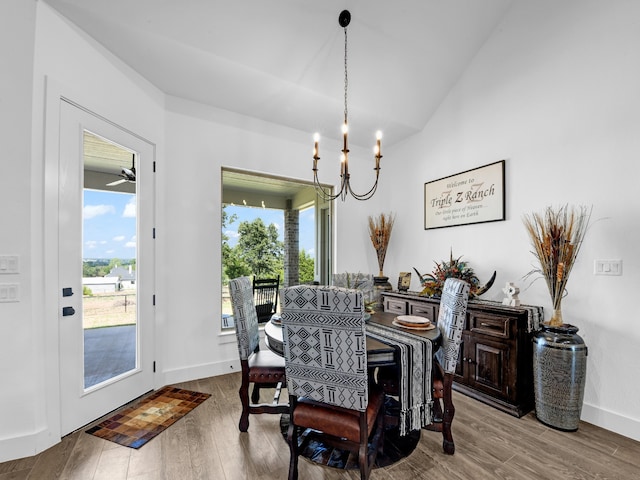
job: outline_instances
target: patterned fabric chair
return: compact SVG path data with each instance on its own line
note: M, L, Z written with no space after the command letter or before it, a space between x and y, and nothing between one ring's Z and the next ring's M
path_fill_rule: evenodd
M345 272L345 273L332 274L332 285L338 287L348 288L360 290L363 292L363 299L365 303L373 301L374 293L374 280L372 274L352 273Z
M274 413L288 413L289 409L288 404L279 404L280 389L285 383L285 370L284 359L268 350L260 350L258 323L254 300L252 283L249 277L241 277L230 281L229 286L236 329L236 336L241 365L241 385L239 391L242 407L242 412L239 424L240 431L247 432L249 425L249 414ZM273 404L259 404L260 388L271 388L275 389ZM249 396L249 387L253 382L253 389L250 403Z
M288 439L291 455L290 459L289 480L296 480L298 476L299 432L309 428L319 432L324 442L335 444L358 453L361 478L367 480L378 450L382 448L384 427L383 413L384 393L368 380L367 357L363 299L361 291L333 287L305 285L285 288L282 292L282 318L285 359L290 408L290 424L288 430Z
M445 282L442 293L438 316L437 326L440 330L442 337L442 344L436 355L433 367L433 404L434 422L426 429L442 432L443 436L443 448L446 453L452 454L456 451L451 431L451 427L455 411L452 399L452 390L453 376L457 366L462 338L462 332L465 327L467 306L470 287L468 283L459 279L449 278Z

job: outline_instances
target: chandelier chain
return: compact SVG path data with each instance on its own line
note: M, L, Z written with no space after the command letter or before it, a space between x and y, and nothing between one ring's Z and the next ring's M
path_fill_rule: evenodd
M344 29L345 44L344 51L344 108L344 116L345 124L347 124L348 114L347 100L348 92L348 78L347 55L347 29L345 26Z

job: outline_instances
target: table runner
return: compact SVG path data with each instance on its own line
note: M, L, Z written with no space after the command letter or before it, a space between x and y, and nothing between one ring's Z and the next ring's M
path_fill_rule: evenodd
M402 437L413 430L417 430L431 423L432 419L432 378L431 374L432 358L432 344L431 340L415 335L410 332L370 322L366 327L367 335L382 342L396 347L400 353L400 380L399 384L400 398L400 415L399 432Z

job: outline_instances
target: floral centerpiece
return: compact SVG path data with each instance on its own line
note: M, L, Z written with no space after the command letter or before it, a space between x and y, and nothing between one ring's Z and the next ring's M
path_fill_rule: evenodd
M383 267L389 242L395 219L395 215L382 213L375 217L369 216L368 221L370 238L377 255L379 271L379 277L384 277L383 271Z
M479 279L475 274L473 269L464 262L459 260L463 257L454 258L451 250L449 261L435 262L436 266L431 274L422 275L414 268L420 279L423 289L419 295L434 296L440 296L446 279L449 278L458 278L470 283L470 298L473 298L485 292L492 286L496 276L496 271L486 285L481 286Z
M561 301L567 293L566 285L580 249L590 220L591 210L584 206L575 207L566 205L558 208L547 207L543 213L535 213L524 216L523 221L529 235L533 249L532 253L540 263L540 267L531 271L526 275L540 274L545 280L552 302L554 311L549 326L562 326L563 322L561 306Z

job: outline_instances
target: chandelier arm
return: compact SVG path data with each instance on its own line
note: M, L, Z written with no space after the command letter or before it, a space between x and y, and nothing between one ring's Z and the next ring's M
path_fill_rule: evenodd
M375 182L368 192L361 194L354 192L349 183L348 185L349 192L356 200L367 200L373 197L377 190L379 173L379 168L376 173L376 177Z
M338 198L343 198L346 191L345 186L345 181L343 177L341 180L341 187L339 192L335 195L331 194L331 190L326 188L320 184L317 173L317 168L314 171L314 185L317 193L323 200L328 201L332 201Z
M377 190L379 177L380 167L374 169L376 172L376 177L373 186L365 193L360 194L355 192L350 185L350 176L347 171L344 175L341 175L341 189L335 194L331 194L329 190L328 190L320 184L317 174L317 168L314 172L314 185L318 195L322 197L326 201L332 201L340 197L344 202L349 194L356 200L364 201L373 197Z

